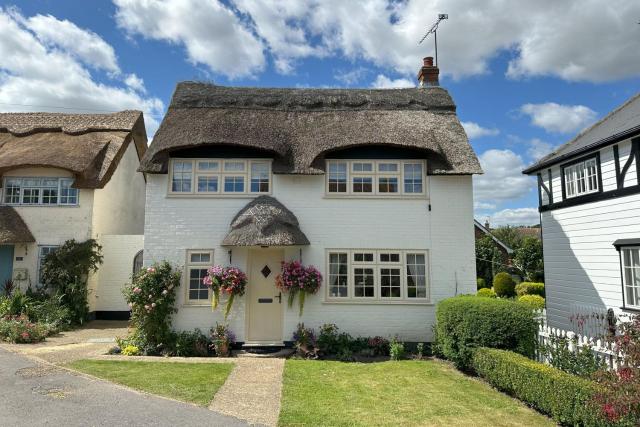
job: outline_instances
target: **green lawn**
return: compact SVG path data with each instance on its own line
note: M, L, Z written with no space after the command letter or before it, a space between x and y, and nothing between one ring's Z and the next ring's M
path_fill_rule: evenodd
M279 422L281 426L494 426L554 426L553 422L510 397L496 391L481 381L465 376L447 364L437 361L411 361L372 363L368 364L321 361L287 360L285 367L282 406Z
M227 377L233 368L233 364L227 363L187 363L97 360L81 360L69 364L71 368L88 374L143 391L205 406L211 402L216 392L224 383Z

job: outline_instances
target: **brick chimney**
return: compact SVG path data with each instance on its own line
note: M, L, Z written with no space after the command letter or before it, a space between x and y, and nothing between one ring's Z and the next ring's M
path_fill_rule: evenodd
M433 65L433 57L425 57L423 60L423 65L420 70L418 74L419 83L421 87L428 86L439 86L439 68Z

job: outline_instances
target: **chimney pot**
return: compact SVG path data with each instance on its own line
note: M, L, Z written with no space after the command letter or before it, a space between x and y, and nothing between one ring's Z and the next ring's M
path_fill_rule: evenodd
M426 86L439 86L439 71L438 67L433 65L433 57L424 57L423 60L423 65L420 70L418 74L418 79L421 87Z
M427 57L423 58L424 67L432 67L433 65L433 57Z

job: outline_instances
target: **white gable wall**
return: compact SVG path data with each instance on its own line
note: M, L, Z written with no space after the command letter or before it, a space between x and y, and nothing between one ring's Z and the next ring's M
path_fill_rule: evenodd
M325 283L318 295L307 298L303 316L298 316L297 300L293 308L285 310L284 339L289 340L297 324L302 321L308 326L317 327L324 323L336 323L343 331L362 336L397 336L408 341L431 341L436 301L455 294L457 285L458 293L474 293L476 287L475 276L472 186L470 176L429 176L430 201L413 199L352 199L324 197L325 176L275 175L273 179L273 195L297 216L302 230L311 242L310 246L302 248L302 260L304 264L317 266L326 277L325 250L357 248L384 249L420 249L429 251L431 304L366 304L326 303L324 297ZM231 264L248 271L246 248L224 248L220 245L235 214L249 202L252 198L195 198L167 197L167 175L148 175L145 235L145 266L155 261L167 260L183 269L187 249L214 249L215 264L229 265L229 249L233 249ZM196 307L185 304L186 286L183 282L177 303L179 311L174 318L174 327L179 330L206 329L223 320L221 310L213 312L208 304ZM241 342L245 336L244 298L238 298L229 320L230 326ZM300 248L286 248L285 259L297 259L300 255Z

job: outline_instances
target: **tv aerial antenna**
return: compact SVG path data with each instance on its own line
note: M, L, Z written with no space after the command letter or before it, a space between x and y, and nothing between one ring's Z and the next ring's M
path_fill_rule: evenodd
M431 34L435 35L434 36L435 56L435 66L438 67L438 59L437 36L437 30L440 23L444 20L448 20L448 14L438 14L438 19L423 36L418 43L418 45L422 44L427 37Z

